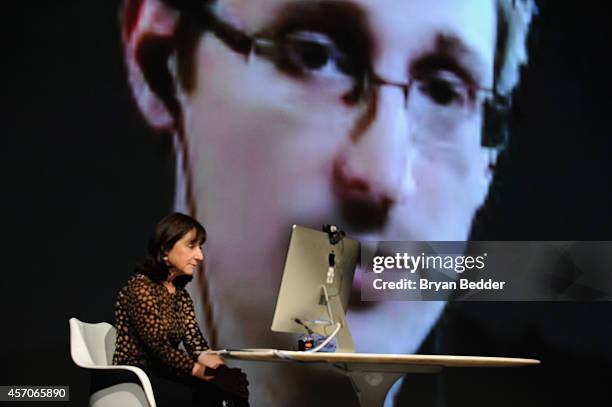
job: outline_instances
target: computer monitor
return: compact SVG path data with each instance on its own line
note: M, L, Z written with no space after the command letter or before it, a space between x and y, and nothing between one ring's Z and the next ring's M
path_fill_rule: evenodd
M345 316L352 287L353 277L359 254L360 246L358 241L345 237L333 244L340 236L296 225L293 225L291 237L271 329L276 332L297 333L307 333L306 328L295 321L296 317L315 332L328 336L337 328L339 329L336 338L336 352L354 352L355 348Z

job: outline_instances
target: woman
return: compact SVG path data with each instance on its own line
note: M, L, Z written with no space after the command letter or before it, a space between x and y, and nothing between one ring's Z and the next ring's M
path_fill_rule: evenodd
M139 366L145 370L151 380L158 407L173 406L248 406L248 396L246 376L241 370L228 368L219 356L205 353L209 349L196 321L192 299L184 288L185 284L190 281L194 272L203 260L203 254L200 246L206 241L206 230L194 219L181 213L173 213L160 221L150 242L147 258L119 293L115 307L117 335L113 364L119 365L123 364ZM182 344L185 350L178 348Z

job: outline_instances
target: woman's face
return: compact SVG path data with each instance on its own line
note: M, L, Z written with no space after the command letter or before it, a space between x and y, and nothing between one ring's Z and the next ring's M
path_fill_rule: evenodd
M171 250L166 253L168 259L167 261L170 270L170 274L175 276L180 275L192 275L194 271L203 260L203 254L197 238L196 229L192 229L175 243Z

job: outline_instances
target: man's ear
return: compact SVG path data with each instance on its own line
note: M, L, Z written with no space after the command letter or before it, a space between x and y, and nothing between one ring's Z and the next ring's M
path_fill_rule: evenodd
M163 132L174 132L180 119L180 106L176 97L176 83L175 70L169 69L170 61L175 50L175 40L179 17L179 12L168 7L160 0L125 0L124 8L121 21L121 29L129 81L134 97L141 112L152 127Z

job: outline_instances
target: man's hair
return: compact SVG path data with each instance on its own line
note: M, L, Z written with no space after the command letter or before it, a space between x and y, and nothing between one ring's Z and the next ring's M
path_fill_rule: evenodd
M520 67L527 63L528 56L527 47L527 41L531 20L537 10L534 0L497 0L497 13L498 17L497 26L497 38L495 54L495 90L502 95L509 95L518 83L520 78Z

